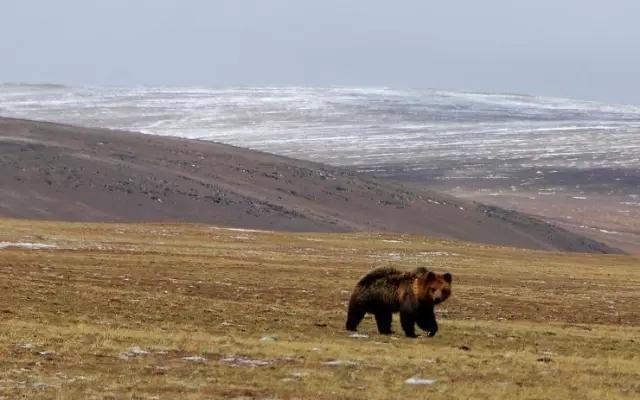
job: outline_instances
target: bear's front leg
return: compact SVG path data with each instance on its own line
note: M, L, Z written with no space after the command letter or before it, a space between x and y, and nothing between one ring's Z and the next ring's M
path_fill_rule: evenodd
M438 330L438 325L436 320L434 315L434 317L431 323L431 328L429 331L428 336L431 337L435 336Z
M410 338L416 338L417 336L415 332L415 321L413 317L410 313L404 312L400 312L400 320L402 328L406 336Z
M416 322L420 328L427 332L429 337L435 336L438 330L438 325L436 321L435 313L433 307L429 308L420 310L419 316Z

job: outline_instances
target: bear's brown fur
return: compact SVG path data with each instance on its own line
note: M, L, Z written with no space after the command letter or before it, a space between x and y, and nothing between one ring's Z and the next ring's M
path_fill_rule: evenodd
M425 268L418 268L410 273L389 267L375 269L363 276L353 290L349 304L346 326L347 330L355 331L367 312L375 316L379 334L391 334L392 314L396 312L400 313L401 326L406 336L411 337L416 337L414 324L428 332L430 336L434 336L438 329L434 311L434 306L446 300L451 294L452 275L448 273L439 274L429 271Z

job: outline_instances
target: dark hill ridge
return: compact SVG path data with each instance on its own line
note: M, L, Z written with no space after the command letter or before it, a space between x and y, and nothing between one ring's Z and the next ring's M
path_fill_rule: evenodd
M123 222L180 221L206 223L233 227L299 231L389 231L424 234L455 239L538 249L597 252L619 252L612 248L523 214L464 201L434 192L410 189L392 182L363 176L353 171L259 152L218 143L4 118L0 119L0 216L12 217L57 219L75 221L119 221Z

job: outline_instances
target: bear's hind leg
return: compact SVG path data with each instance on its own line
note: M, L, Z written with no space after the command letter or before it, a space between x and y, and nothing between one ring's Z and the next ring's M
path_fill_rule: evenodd
M383 311L375 313L375 318L379 333L382 334L391 334L393 333L391 329L392 321L392 313L390 312Z
M413 338L417 337L416 333L415 332L415 321L412 315L408 314L410 313L401 312L400 315L400 320L402 328L405 333L407 337Z
M349 306L346 324L346 330L352 331L356 331L359 324L365 316L365 311L354 305L350 304Z

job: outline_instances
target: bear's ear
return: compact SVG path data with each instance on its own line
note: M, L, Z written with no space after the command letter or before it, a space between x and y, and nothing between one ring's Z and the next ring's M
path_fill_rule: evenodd
M425 280L428 282L430 282L436 279L436 275L433 271L429 271L426 276Z
M443 277L446 282L450 284L452 281L452 275L448 272L444 274Z

